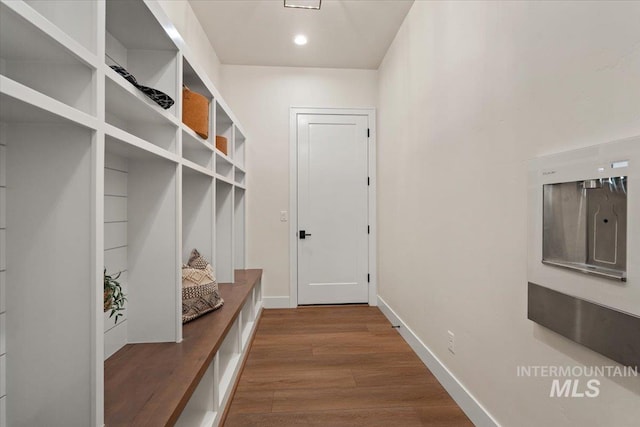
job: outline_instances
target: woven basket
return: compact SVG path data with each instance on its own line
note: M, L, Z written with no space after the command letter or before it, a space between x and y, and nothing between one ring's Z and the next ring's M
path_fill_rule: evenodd
M200 136L205 139L207 139L209 134L209 100L204 96L190 90L186 87L183 87L183 93L182 118L183 122Z
M105 290L103 294L104 299L103 306L104 312L106 312L111 309L113 301L113 291L109 289L110 290Z
M220 136L216 136L216 140L215 144L216 148L222 152L226 155L228 155L228 141L226 137Z

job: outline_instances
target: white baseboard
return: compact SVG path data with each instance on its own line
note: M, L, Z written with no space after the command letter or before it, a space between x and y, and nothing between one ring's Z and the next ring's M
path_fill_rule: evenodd
M275 309L290 308L290 300L289 296L271 297L263 296L263 307L266 309Z
M435 355L415 334L386 303L379 295L378 298L378 307L393 325L401 325L398 329L399 333L438 380L475 425L479 427L499 427L498 423L489 413L457 379Z

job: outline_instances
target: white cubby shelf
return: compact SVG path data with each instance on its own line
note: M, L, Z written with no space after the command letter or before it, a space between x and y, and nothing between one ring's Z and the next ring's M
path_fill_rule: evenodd
M100 427L104 425L135 424L136 413L122 410L123 405L142 414L159 404L164 408L148 418L185 426L218 426L227 406L262 308L261 270L246 270L246 133L156 0L104 1L34 0L0 0L0 379L0 425L76 425ZM181 320L181 266L195 247L212 263L226 305L184 326ZM182 85L205 96L210 101L208 138L202 138L182 122ZM118 274L128 301L117 323L103 309L103 268ZM141 84L164 92L176 101L165 110L109 66L122 65ZM153 367L166 369L161 360L169 360L177 366L170 376L156 375L171 383L144 383ZM227 155L215 148L215 135L227 137ZM156 401L172 394L177 389L179 400ZM29 274L35 261L44 274ZM43 312L51 321L41 322Z
M93 77L97 66L95 56L82 47L25 3L14 1L0 3L0 70L2 75L85 113L95 114L95 88L93 84Z

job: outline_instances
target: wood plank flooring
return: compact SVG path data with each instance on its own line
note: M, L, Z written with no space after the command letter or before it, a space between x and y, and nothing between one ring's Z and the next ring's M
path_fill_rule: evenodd
M434 377L376 307L360 306L332 306L264 311L225 422L224 427L272 426L373 427L408 427L418 426L459 427L473 425Z

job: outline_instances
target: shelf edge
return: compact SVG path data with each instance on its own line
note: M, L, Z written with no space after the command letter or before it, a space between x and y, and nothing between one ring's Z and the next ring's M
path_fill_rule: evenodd
M97 130L99 122L97 118L37 91L13 80L3 75L0 75L0 93L15 99L20 102L27 104L61 118L90 129Z

